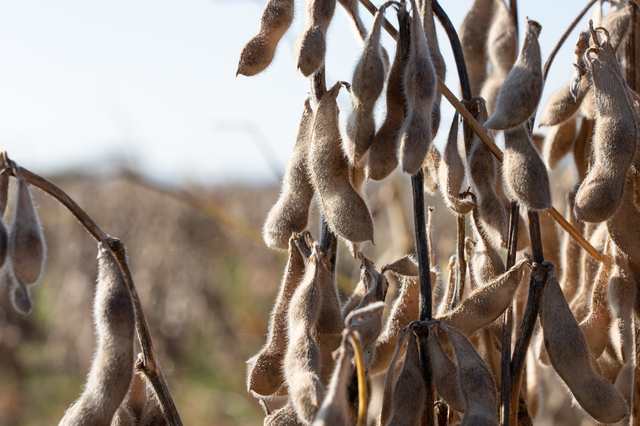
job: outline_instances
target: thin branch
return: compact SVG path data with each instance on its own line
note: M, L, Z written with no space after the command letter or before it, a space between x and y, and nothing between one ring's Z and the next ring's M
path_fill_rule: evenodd
M466 282L466 277L467 263L465 257L465 215L458 214L457 217L456 235L457 241L457 255L456 264L457 268L456 275L456 283L455 294L453 302L453 306L457 306L461 302Z
M509 7L515 28L516 44L516 46L519 45L519 20L518 7L517 0L510 0ZM517 48L516 50L516 57L517 55ZM518 58L513 58L516 59Z
M153 387L166 420L170 426L181 426L182 422L155 355L151 337L141 303L128 265L124 246L121 241L106 234L88 214L69 196L60 188L46 179L16 164L3 153L2 158L3 165L13 176L25 179L28 184L38 188L55 199L71 212L92 237L107 248L119 269L133 305L137 337L142 352L136 363L136 368L145 375Z

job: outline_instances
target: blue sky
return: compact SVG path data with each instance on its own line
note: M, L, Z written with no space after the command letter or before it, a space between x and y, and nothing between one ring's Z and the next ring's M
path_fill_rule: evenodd
M274 172L262 152L271 151L277 166L283 168L294 141L297 123L309 84L295 69L294 46L304 24L303 1L296 0L296 21L279 47L270 69L253 78L235 77L238 57L244 43L255 33L264 2L248 0L108 0L21 0L5 2L0 10L0 143L17 162L44 173L80 165L96 168L113 159L124 159L159 178L180 181L273 181ZM544 58L585 1L571 0L519 1L521 26L526 15L542 23L541 45ZM338 79L349 80L361 46L344 11L339 7L329 30L327 66L329 83ZM545 91L545 98L568 77L575 33L557 58ZM471 0L440 0L458 27ZM454 90L458 85L455 68L443 34L439 35L448 66L447 84ZM346 116L348 98L341 94L342 118ZM443 130L452 114L448 104L444 110ZM368 13L362 8L361 15L370 23ZM382 104L378 114L385 112Z

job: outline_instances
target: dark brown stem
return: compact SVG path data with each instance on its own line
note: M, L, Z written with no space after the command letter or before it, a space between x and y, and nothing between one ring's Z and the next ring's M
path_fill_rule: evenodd
M119 269L130 296L134 310L136 331L141 351L136 365L137 369L144 374L151 384L155 392L167 423L172 426L181 426L182 422L156 358L151 337L142 307L128 264L124 246L119 240L106 234L88 214L69 196L60 188L46 179L16 164L4 154L2 158L5 167L13 176L25 179L28 184L38 188L59 202L72 213L89 234L109 251Z
M517 0L510 0L509 5L510 12L511 14L515 29L516 41L516 46L520 45L519 44L519 20L518 7ZM516 57L517 55L517 48L516 50Z
M513 315L512 306L509 306L503 316L503 322L501 340L501 390L503 425L509 426L511 375L511 352L513 321ZM513 201L510 206L510 216L508 242L508 249L506 263L506 270L510 269L515 263L517 248L519 217L519 206L517 202Z
M397 39L398 33L391 23L385 18L383 21L383 25L386 31L395 39ZM369 0L359 0L362 5L373 15L377 14L378 8Z
M456 275L456 281L455 296L453 302L453 306L457 306L462 299L466 281L466 277L467 263L465 257L465 215L457 215L457 259L456 264L457 268Z

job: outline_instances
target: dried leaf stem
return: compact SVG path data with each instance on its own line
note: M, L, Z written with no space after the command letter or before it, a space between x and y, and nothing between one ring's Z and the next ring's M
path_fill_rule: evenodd
M6 153L2 153L0 160L0 167L14 176L24 178L29 184L38 188L65 206L76 218L90 235L97 241L103 243L108 249L119 269L130 296L134 308L136 332L141 351L136 362L136 369L143 373L153 387L166 420L170 426L181 426L182 422L166 382L156 358L151 337L148 326L136 288L127 261L124 246L121 241L106 234L88 214L67 194L60 188L46 179L18 165L7 157Z
M365 426L367 418L368 396L368 392L366 378L366 368L364 362L364 354L360 338L357 332L351 332L349 335L349 340L353 348L356 367L358 387L358 402L357 426Z

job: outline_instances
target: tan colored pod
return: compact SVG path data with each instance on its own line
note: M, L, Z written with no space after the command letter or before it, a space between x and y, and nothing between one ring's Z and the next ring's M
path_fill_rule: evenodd
M490 371L469 340L461 333L453 327L441 323L440 327L445 331L454 350L458 367L458 376L465 405L464 417L461 423L462 426L495 426L499 425L497 415L498 409L497 394L495 382Z
M311 142L308 153L309 170L312 183L319 197L321 210L333 232L348 241L355 242L373 241L373 223L367 206L363 199L353 187L349 179L349 167L341 148L341 139L338 124L338 108L336 99L342 83L338 82L326 93L322 97L317 108L314 120Z
M314 189L309 180L306 157L310 141L313 121L313 112L308 98L304 105L304 110L300 122L296 141L284 175L280 194L278 199L269 212L263 228L263 238L268 247L286 249L292 234L303 231L307 227L309 209L314 193Z
M502 168L503 180L507 196L513 201L517 201L529 210L545 210L551 207L551 194L548 173L544 163L532 144L527 130L522 126L505 131L505 147Z
M494 7L493 18L489 30L487 42L488 54L491 65L493 69L493 73L506 76L512 68L516 60L517 52L517 32L515 23L511 12L503 1L494 1Z
M571 302L577 293L580 279L580 263L581 247L568 233L564 233L561 250L561 277L560 284L567 301ZM575 191L571 191L567 196L567 212L566 216L569 223L582 234L584 226L581 222L577 221L573 213L573 208L575 196Z
M470 81L472 96L478 96L482 86L486 77L487 59L487 52L486 52L488 33L491 26L494 5L498 3L496 0L474 0L461 25L458 31Z
M363 307L378 301L384 301L388 287L388 283L384 275L376 270L374 263L363 255L360 255L361 262L360 271L360 277L359 281L348 300L342 305L342 318L346 318L349 313L355 309Z
M573 156L578 174L578 178L580 182L583 180L586 175L588 170L591 150L594 125L594 121L583 117L579 126L579 130L573 145Z
M607 30L609 43L614 51L617 52L625 38L630 32L631 26L631 18L634 5L628 4L618 10L608 13L602 23L601 26Z
M382 301L370 303L351 312L345 320L345 327L353 331L357 331L361 340L366 366L370 365L375 356L375 345L378 337L382 329L383 323L383 313L385 305Z
M446 206L455 214L465 214L473 209L474 204L471 200L460 197L461 188L465 178L465 164L460 155L459 147L458 126L459 117L457 111L453 119L448 137L438 170L438 186L445 202Z
M438 172L441 161L441 156L436 147L433 144L428 150L422 166L424 177L423 188L426 193L430 195L435 195L438 190Z
M560 161L572 150L573 143L575 139L577 130L576 128L577 120L575 115L550 129L545 138L543 155L545 162L550 169L555 168Z
M133 373L133 344L135 320L133 307L129 293L117 264L106 247L99 243L98 248L98 274L93 311L97 340L96 354L92 362L83 393L76 402L68 408L59 424L60 426L99 425L110 425L113 417L128 392ZM124 248L119 241L114 240L111 246L123 252Z
M326 48L326 33L334 14L336 6L336 0L307 0L307 20L305 30L300 39L298 48L297 67L305 77L309 76L320 68L324 63Z
M394 347L393 354L389 363L389 367L386 371L383 390L383 394L381 411L376 425L381 426L389 424L390 416L391 416L394 403L393 399L394 391L398 378L400 372L403 366L404 359L402 359L406 349L411 331L407 329L403 329L398 338L397 344Z
M259 352L247 361L247 388L250 393L264 396L274 394L284 382L281 367L287 347L287 308L295 290L303 277L305 268L304 260L291 238L289 242L289 255L278 294L270 317L266 342Z
M537 108L543 87L541 56L538 39L542 26L536 21L528 20L524 42L519 56L500 89L496 101L496 108L485 124L486 128L501 130L512 128L518 126L527 121Z
M552 126L556 126L575 116L575 114L578 110L579 104L575 99L571 93L569 83L562 85L559 89L552 93L540 116L539 123L539 127Z
M295 410L290 400L285 406L271 413L265 417L263 424L265 426L302 426L306 423L303 423L299 420Z
M419 15L415 0L410 0L412 7L411 34L411 42L410 53L405 72L404 81L405 96L407 101L407 114L401 132L400 161L403 171L411 175L416 174L422 165L431 144L432 126L432 110L436 92L436 86L437 78L425 32Z
M451 409L460 412L464 412L465 408L464 398L459 380L458 367L449 357L445 352L442 347L438 337L438 329L434 327L430 331L427 338L429 353L429 357L432 367L434 384L438 393L447 403Z
M288 344L284 358L283 369L291 403L301 422L308 424L312 422L324 397L325 389L320 377L321 371L321 353L317 338L316 327L321 314L323 298L322 289L318 284L318 276L323 273L321 262L316 246L312 254L307 261L304 276L294 293L289 304L287 329L288 335Z
M567 385L582 408L591 416L599 422L608 423L618 422L628 414L628 408L623 398L613 385L605 380L595 372L591 360L591 356L584 336L571 312L558 283L551 266L547 276L547 283L542 298L540 318L543 330L545 346L551 363L556 371Z
M486 100L486 108L489 114L493 114L495 110L496 106L496 100L501 87L505 80L506 76L500 73L493 73L485 80L480 92L480 97Z
M621 203L626 173L631 165L636 151L636 140L639 136L637 118L628 93L628 88L623 78L611 46L604 42L602 46L589 49L586 54L589 70L592 77L596 114L596 122L594 130L593 163L578 190L574 209L577 219L588 222L602 222L613 215Z
M407 10L403 7L398 10L399 33L394 61L391 67L387 81L386 96L386 114L385 119L375 135L369 151L367 170L367 177L374 180L381 180L388 176L398 165L397 152L400 134L405 117L406 104L404 90L404 75L409 56L410 44L410 34L408 22L410 18Z
M258 74L269 66L273 59L277 45L290 26L293 21L294 13L294 0L269 0L266 5L263 11L258 34L253 37L244 47L242 51L236 75L241 74L247 76L252 76Z
M8 289L10 293L10 299L13 309L18 313L22 315L28 315L32 312L33 304L29 288L18 280L15 276L11 268L10 261L3 272L5 275L4 279L8 282Z
M638 191L640 184L637 180L633 178L632 173L628 173L620 206L610 219L606 221L606 228L611 239L619 249L623 253L627 256L629 262L636 271L640 265L640 212L634 203L634 192Z
M467 250L467 242L465 239L465 252L467 259L470 275L475 276L479 285L484 286L498 276L505 272L505 266L500 255L487 236L487 232L482 227L482 222L479 217L477 209L474 209L472 216L472 223L474 232L478 239L477 244L473 244L469 253Z
M34 204L28 183L23 178L18 177L17 201L12 222L9 233L9 255L11 259L15 277L24 285L31 285L36 283L41 276L46 262L46 244L38 214Z
M440 321L454 327L469 336L491 323L503 313L512 302L516 291L519 285L523 280L523 276L528 266L527 259L521 259L510 269L483 287L477 288L453 310L439 317Z

